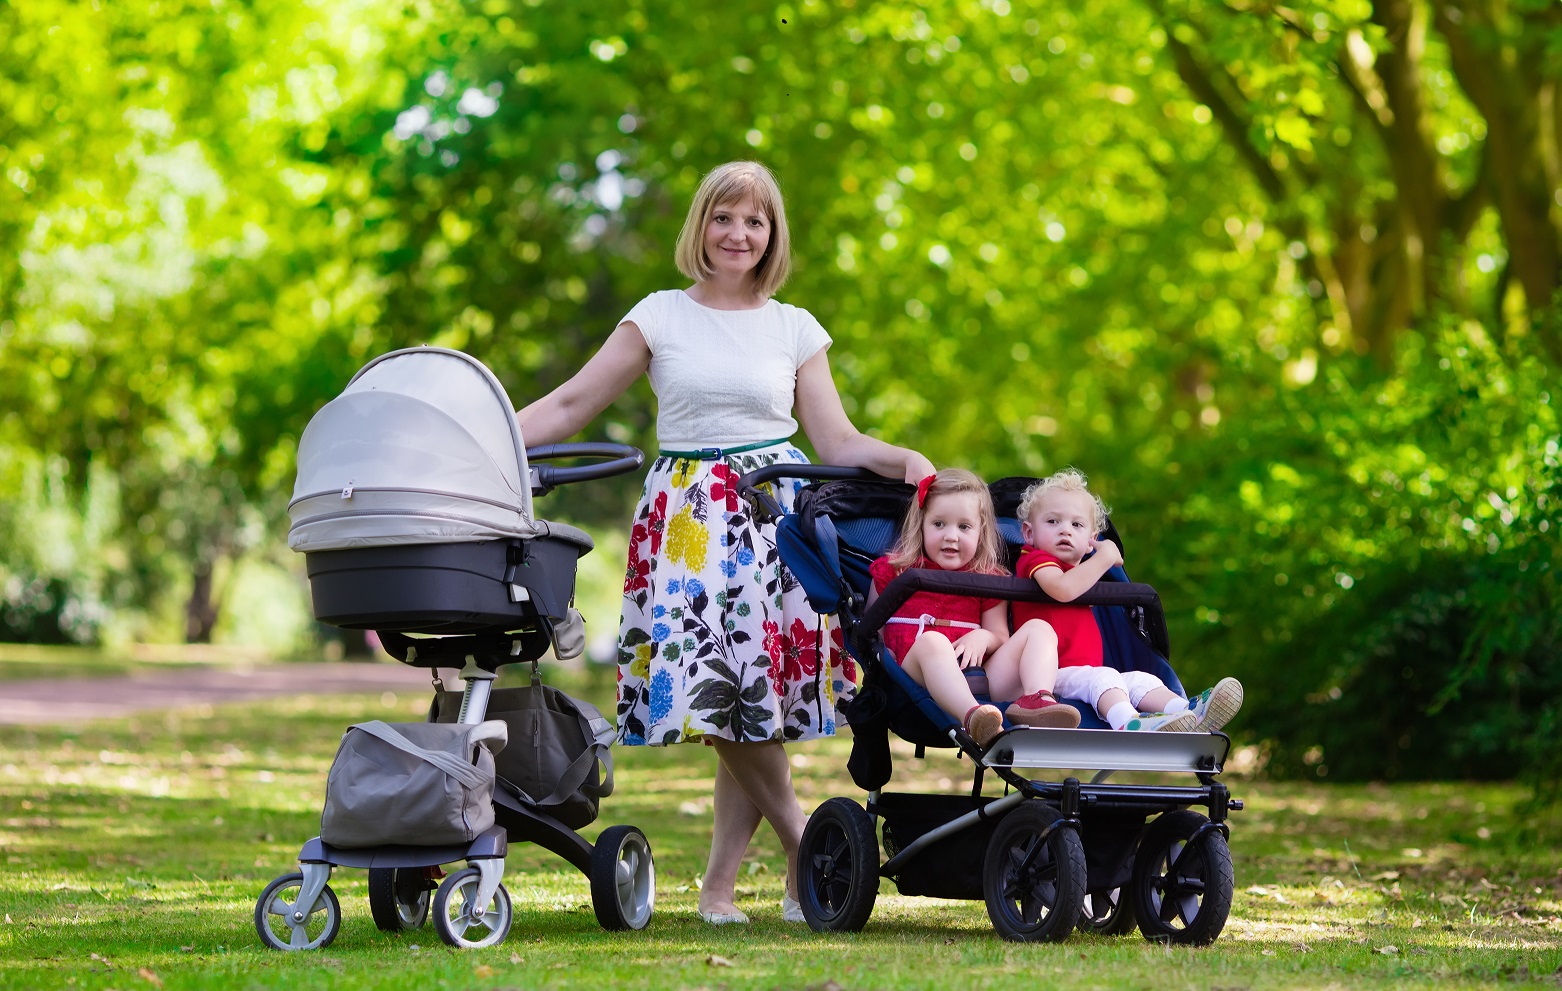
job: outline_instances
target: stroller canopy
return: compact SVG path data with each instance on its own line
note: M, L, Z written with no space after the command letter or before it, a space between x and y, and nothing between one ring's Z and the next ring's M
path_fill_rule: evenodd
M497 378L478 360L455 350L424 347L391 352L368 363L355 375L341 395L324 406L309 422L299 442L295 490L290 506L289 547L301 552L406 544L453 543L539 535L547 530L533 520L529 469L513 407Z

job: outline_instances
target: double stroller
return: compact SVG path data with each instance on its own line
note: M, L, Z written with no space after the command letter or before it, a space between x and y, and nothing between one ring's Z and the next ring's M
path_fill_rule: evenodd
M912 496L911 487L850 467L777 465L751 473L740 480L740 491L761 512L777 518L778 549L818 612L838 614L848 649L864 668L864 683L845 713L854 735L848 770L868 802L835 796L818 807L807 822L798 859L798 898L809 925L817 931L857 931L867 925L883 878L891 879L902 894L983 901L998 934L1014 941L1062 941L1076 928L1108 936L1140 931L1149 940L1202 946L1216 940L1227 919L1235 889L1226 814L1242 807L1218 779L1231 745L1220 733L1113 732L1082 704L1081 729L1007 727L984 750L903 671L882 644L880 628L912 594L922 590L1021 601L1050 601L1035 583L1017 578L911 569L892 581L868 608L869 564L892 546ZM1164 616L1156 593L1116 568L1076 603L1092 606L1103 635L1105 662L1121 670L1147 670L1181 694L1169 657ZM930 748L954 748L973 765L974 777L969 794L914 794L885 791L893 770L890 733L913 745L918 759ZM1021 543L1017 506L1031 479L1009 478L990 486L1011 566ZM762 486L782 477L812 479L785 516ZM1198 783L1176 785L1107 783L1117 771L1188 775ZM1087 782L1071 775L1055 781L1027 775L1041 769L1095 771ZM1005 785L999 798L982 793L988 773ZM1105 538L1122 544L1109 522Z
M504 734L512 712L489 713L512 689L493 689L501 665L530 662L534 690L573 713L579 703L538 682L537 660L551 649L559 658L578 655L583 643L582 619L573 606L577 560L594 546L584 531L533 516L532 499L558 486L638 469L642 452L617 444L579 444L525 449L509 398L491 371L467 354L438 348L416 348L384 354L358 371L343 393L316 414L300 440L289 546L305 554L315 618L340 629L377 631L388 652L409 666L458 669L465 691L436 693L429 720L471 726L473 739ZM487 946L504 940L513 916L502 878L509 841L530 841L558 855L588 876L596 918L608 930L641 929L649 922L654 900L654 865L647 838L634 826L609 826L592 844L573 830L596 817L594 800L584 815L531 796L499 777L492 790L493 825L465 843L362 845L307 841L298 856L300 870L277 877L260 894L253 917L263 944L288 951L329 946L341 927L340 905L327 882L334 867L368 868L370 912L381 930L419 929L431 914L440 939L455 947ZM588 779L599 784L599 762L608 768L601 795L611 791L610 724L597 718L596 735L560 792ZM512 730L507 748L524 752L535 738ZM443 865L464 860L468 865L435 884Z

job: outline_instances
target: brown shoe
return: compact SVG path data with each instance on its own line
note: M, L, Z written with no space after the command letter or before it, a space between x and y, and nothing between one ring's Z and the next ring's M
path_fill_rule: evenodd
M1080 724L1080 714L1074 707L1057 701L1050 691L1042 690L1021 697L1009 705L1006 711L1007 718L1014 723L1031 727L1074 728Z
M966 733L984 750L1003 730L1003 715L995 706L988 704L978 704L968 710L962 722Z

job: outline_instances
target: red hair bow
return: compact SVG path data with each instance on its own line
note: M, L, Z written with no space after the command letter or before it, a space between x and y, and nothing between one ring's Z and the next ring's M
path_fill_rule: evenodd
M925 503L930 489L936 478L936 474L930 474L922 479L918 482L916 500L919 508L925 508Z

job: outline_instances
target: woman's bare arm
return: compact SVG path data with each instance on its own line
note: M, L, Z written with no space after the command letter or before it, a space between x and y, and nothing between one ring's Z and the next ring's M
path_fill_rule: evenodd
M651 352L635 322L621 322L603 345L574 376L545 396L528 405L517 413L523 440L529 446L559 443L579 432L598 414L623 393L649 367Z
M822 463L864 467L887 477L898 477L913 485L934 471L932 463L918 452L895 446L861 433L852 424L844 409L829 367L826 349L822 348L798 369L794 404L797 417Z

